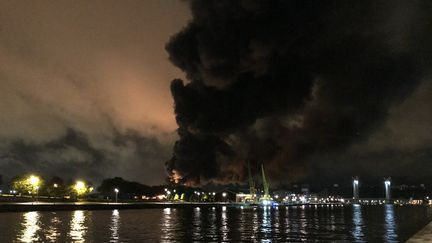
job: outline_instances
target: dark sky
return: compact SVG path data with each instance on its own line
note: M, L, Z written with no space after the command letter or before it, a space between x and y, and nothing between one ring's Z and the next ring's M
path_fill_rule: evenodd
M337 177L349 175L406 176L413 178L432 175L432 84L431 80L432 34L431 6L425 1L366 1L354 4L343 1L312 1L308 4L291 1L184 1L172 0L120 1L0 1L0 174L7 178L23 172L33 172L51 175L100 179L104 177L117 176L150 184L162 183L166 177L165 162L170 173L192 183L213 181L228 182L243 180L247 159L255 166L264 162L273 180L312 178L320 174Z

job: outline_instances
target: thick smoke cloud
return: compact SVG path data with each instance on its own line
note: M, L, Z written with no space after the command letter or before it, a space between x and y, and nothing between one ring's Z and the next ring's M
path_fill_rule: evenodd
M187 82L177 79L172 82L171 91L174 99L179 138L174 147L173 157L165 165L174 180L192 184L214 181L227 182L244 180L246 160L256 166L263 162L274 180L283 178L296 179L311 173L311 160L323 154L344 151L353 145L365 141L387 121L389 109L403 102L422 82L426 82L432 54L431 16L432 4L427 1L289 1L283 0L265 1L189 0L193 18L186 28L172 37L166 47L172 63L186 73Z

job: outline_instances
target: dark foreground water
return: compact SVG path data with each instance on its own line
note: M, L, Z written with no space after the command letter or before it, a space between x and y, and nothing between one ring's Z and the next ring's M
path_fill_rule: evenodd
M403 242L428 223L432 216L431 208L419 206L387 206L310 206L267 208L257 207L212 207L149 209L133 210L87 211L33 212L0 213L0 242L163 242L192 242L196 241L211 242L231 241L278 242L314 241L319 242L327 241L356 242Z

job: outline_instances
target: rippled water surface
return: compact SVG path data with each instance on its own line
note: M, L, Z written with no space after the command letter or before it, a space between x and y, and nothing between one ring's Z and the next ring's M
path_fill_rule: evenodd
M197 241L210 242L233 241L278 242L289 242L306 240L320 242L326 241L363 242L402 242L424 226L432 217L431 208L418 206L388 206L309 206L268 208L256 207L208 207L123 210L101 211L76 211L0 213L0 242L157 242L188 242Z

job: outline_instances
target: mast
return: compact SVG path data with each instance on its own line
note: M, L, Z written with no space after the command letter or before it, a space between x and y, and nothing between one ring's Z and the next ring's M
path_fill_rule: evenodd
M254 198L256 193L255 185L252 175L249 160L248 163L248 167L249 180L250 192L250 196L251 194L252 198Z
M269 197L269 185L267 181L265 176L265 172L264 169L263 164L261 164L262 172L263 190L264 188L264 197Z

